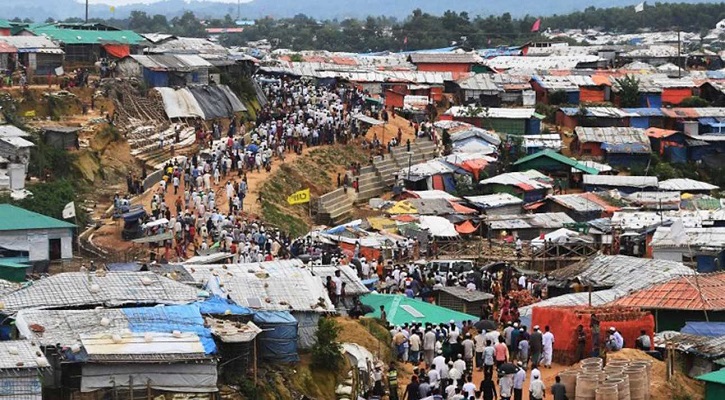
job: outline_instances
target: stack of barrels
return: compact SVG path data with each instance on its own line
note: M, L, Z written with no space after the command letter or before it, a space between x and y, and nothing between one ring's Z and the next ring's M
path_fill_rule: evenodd
M651 382L652 364L650 360L639 360L611 359L605 367L601 358L593 357L582 360L580 368L567 370L560 373L561 382L565 386L567 399L576 400L649 400L649 383Z

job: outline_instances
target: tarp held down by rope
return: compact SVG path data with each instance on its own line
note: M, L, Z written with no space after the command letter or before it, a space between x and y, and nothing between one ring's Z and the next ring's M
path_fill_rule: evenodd
M200 85L198 86L192 86L176 90L172 88L163 87L155 88L161 95L163 102L165 111L169 119L182 118L201 118L207 120L221 118L227 118L238 112L246 111L247 109L227 85Z

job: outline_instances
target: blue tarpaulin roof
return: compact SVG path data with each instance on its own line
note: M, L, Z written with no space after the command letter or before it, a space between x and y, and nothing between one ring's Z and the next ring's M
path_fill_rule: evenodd
M681 328L681 333L691 334L701 336L712 337L716 337L725 336L725 322L715 322L693 321L687 321L685 327Z
M221 315L228 314L227 311L232 315L246 315L253 314L252 310L248 308L240 306L224 298L214 295L205 301L198 303L201 314L210 314Z
M714 127L725 127L725 122L723 122L719 119L718 119L711 117L703 117L705 118L700 118L699 117L698 122L703 125L708 125Z
M292 316L292 314L286 311L259 311L254 314L253 320L255 323L280 324L297 324L297 320Z
M637 143L615 144L602 143L601 148L609 153L637 154L648 154L652 152L646 145Z
M215 354L217 350L210 330L204 326L204 321L201 315L199 306L195 304L190 305L136 308L124 308L123 311L129 322L129 329L134 333L157 332L163 332L170 333L176 330L183 332L195 333L200 339L206 354Z

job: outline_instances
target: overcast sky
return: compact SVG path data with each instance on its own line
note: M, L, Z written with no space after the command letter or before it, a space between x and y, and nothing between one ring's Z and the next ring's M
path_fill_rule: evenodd
M147 3L151 3L160 1L162 0L89 0L89 4L106 4L116 6L126 5L130 4ZM206 1L211 1L231 3L237 4L238 0L194 0L203 2ZM243 4L252 0L241 0ZM76 0L77 2L84 3L84 0Z

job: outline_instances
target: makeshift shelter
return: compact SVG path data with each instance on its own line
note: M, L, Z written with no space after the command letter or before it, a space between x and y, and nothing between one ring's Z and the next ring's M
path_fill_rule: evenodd
M482 315L484 307L490 300L494 298L492 294L476 290L469 290L464 287L458 286L444 286L435 291L436 304L442 307L445 307L455 311L475 315Z
M723 269L723 261L725 261L725 227L703 227L699 228L685 227L676 228L674 223L672 227L661 226L657 227L650 242L653 258L692 263L696 265L697 271L703 273L715 272Z
M476 196L466 196L465 199L472 205L487 215L510 215L519 214L522 210L523 200L509 193L495 193L495 194Z
M254 322L262 331L258 338L260 357L263 359L275 362L282 362L291 363L299 361L299 356L297 350L299 338L298 327L298 322L292 314L286 311L259 311L254 314Z
M211 265L185 264L185 268L194 278L198 284L203 286L212 293L232 300L239 305L257 311L289 311L299 323L299 344L301 348L310 348L314 343L320 314L332 313L336 311L320 278L316 276L298 259L242 264Z
M535 170L529 170L522 172L514 172L506 173L482 180L479 183L487 193L508 193L520 198L526 203L532 202L543 199L553 188L551 181L547 176Z
M8 204L0 204L0 247L6 257L16 257L12 262L16 264L25 264L25 268L36 263L40 268L49 261L63 259L69 259L73 257L72 249L74 224L59 220ZM9 279L9 276L4 277L0 274L0 279ZM11 260L6 258L6 268ZM18 280L18 275L13 275L13 279ZM23 281L25 275L24 270L22 275Z
M327 278L328 277L335 278L335 272L340 270L340 277L345 287L345 292L346 298L343 299L345 306L352 307L354 299L370 292L359 277L358 271L354 269L354 265L325 265L321 266L314 266L311 268L313 275L318 276L324 284Z
M424 324L429 323L433 324L446 323L452 320L459 324L464 321L476 321L480 318L476 316L455 311L420 300L409 298L403 295L373 294L367 294L361 298L362 303L373 308L373 312L366 315L368 316L378 318L380 317L380 306L383 306L387 314L387 319L389 323L395 326L401 326L406 323L419 323Z
M685 275L694 275L695 271L681 263L663 260L656 260L620 255L598 255L577 263L548 273L549 298L534 305L538 307L577 306L587 305L598 306L609 303L633 291L677 277ZM520 307L520 315L530 315L533 306ZM591 294L587 291L591 285Z
M666 191L675 191L684 193L697 194L699 193L704 194L709 194L714 191L719 189L719 187L706 182L699 181L687 178L676 178L674 179L665 180L659 182L659 189Z
M163 101L165 111L169 119L186 118L201 118L206 120L232 117L234 113L246 111L246 108L235 94L225 85L206 85L183 88L176 90L172 88L164 87L156 87L155 90L160 94Z
M676 277L664 282L637 291L614 301L612 305L630 306L653 311L655 316L657 331L681 329L687 321L725 321L725 272L703 275L692 275ZM663 260L654 260L660 264Z
M575 140L572 144L572 150L578 154L604 159L610 164L628 166L634 164L646 164L651 153L651 146L650 141L643 128L609 127L604 128L594 127L575 127Z
M47 126L42 128L43 132L43 136L45 143L57 149L76 150L80 148L78 133L81 129L80 127L52 126Z
M50 364L35 343L27 340L13 340L11 341L0 341L0 385L3 389L0 393L0 398L32 400L42 400L41 376L50 369Z
M724 369L708 373L697 377L698 380L705 382L705 400L717 400L725 398L725 369Z
M643 191L656 191L658 187L658 178L655 176L636 176L592 175L583 175L583 184L584 190L588 192L605 191L616 189L621 192L629 194L634 192Z
M29 28L35 35L44 36L60 44L65 53L65 60L72 62L94 62L101 58L114 58L119 59L133 53L138 53L139 46L146 42L143 37L130 30L122 30L99 23L56 23L54 24L37 24Z
M205 85L209 84L209 69L213 68L212 64L197 55L172 55L130 55L118 61L116 69L119 75L129 77L135 77L143 80L150 87L183 86L195 84Z
M668 348L668 344L671 344L676 351L675 356L675 360L689 376L695 378L704 374L721 369L723 364L725 364L725 336L711 337L685 333L679 333L668 331L656 335L654 339L654 344L657 350L665 352Z
M63 390L69 393L97 391L108 393L118 390L150 390L156 395L167 392L184 393L216 393L217 371L213 356L217 351L211 332L205 325L198 307L193 305L116 309L70 310L27 310L19 312L16 317L16 326L21 336L37 343L51 360L51 364L61 366L53 370L54 378L43 382L45 389L55 391ZM81 379L69 379L72 375Z
M55 43L46 37L42 36L19 35L13 36L4 36L0 35L0 43L5 43L9 46L16 49L17 53L17 59L26 69L30 77L38 77L52 75L56 75L56 68L61 67L64 61L64 51Z
M188 304L196 301L203 294L197 289L151 272L100 272L69 272L57 274L35 281L19 290L10 293L0 298L4 306L2 313L12 314L29 309L49 309L98 306L115 307L126 305Z
M557 213L542 213L530 214L508 215L494 215L488 216L484 222L487 232L487 236L493 238L514 235L518 236L521 240L530 240L563 227L566 225L576 223L567 214L559 212Z
M544 207L548 212L564 212L577 222L586 222L595 219L609 216L620 208L611 205L606 201L594 193L586 192L587 193L556 195L550 195L545 199L546 203Z
M419 224L422 229L427 231L432 237L440 239L457 239L459 235L454 225L450 221L445 218L437 216L420 216L420 220Z

